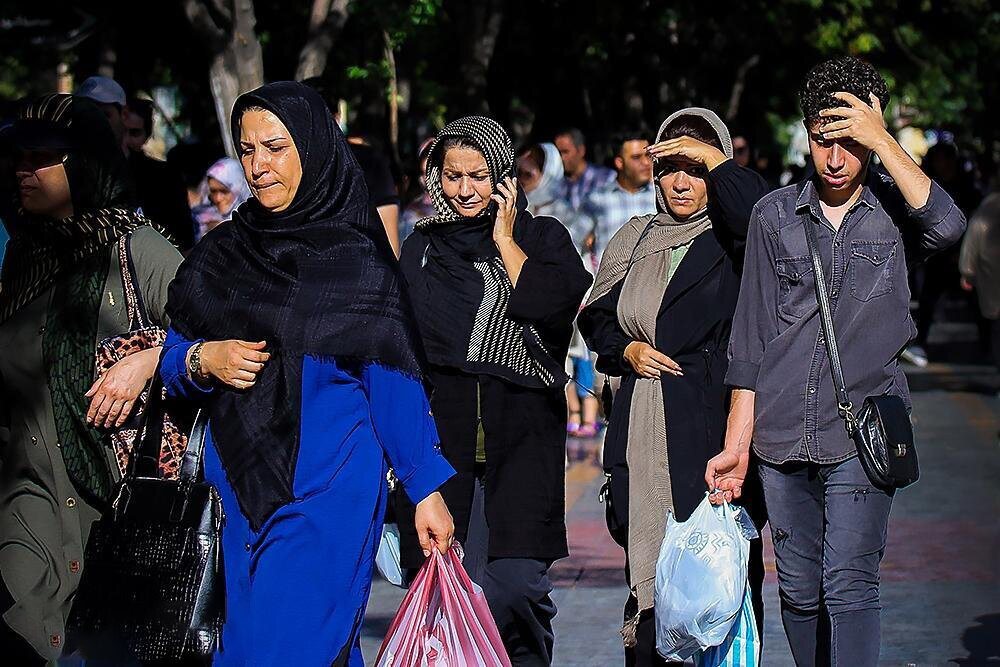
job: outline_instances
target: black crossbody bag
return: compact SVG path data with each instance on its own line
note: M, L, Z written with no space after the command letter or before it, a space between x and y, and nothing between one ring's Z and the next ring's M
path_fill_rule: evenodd
M918 480L919 469L910 416L901 397L887 394L867 397L856 416L847 391L834 329L824 273L813 222L805 221L805 231L814 273L814 282L822 328L832 372L840 416L844 421L848 434L855 443L861 464L872 484L888 492L909 485Z
M203 411L198 414L176 479L160 478L158 466L161 448L162 382L157 368L126 473L118 486L113 507L94 523L87 544L81 581L68 623L85 654L98 658L111 651L124 649L138 661L208 657L218 648L225 614L225 592L220 538L225 518L218 490L204 480L203 459L207 418Z

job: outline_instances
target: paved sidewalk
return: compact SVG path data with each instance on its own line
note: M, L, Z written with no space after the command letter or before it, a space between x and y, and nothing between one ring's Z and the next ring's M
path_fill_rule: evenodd
M918 484L897 494L892 513L889 542L882 567L883 625L882 665L1000 665L1000 456L996 373L983 366L932 366L910 374L922 477ZM604 478L596 464L596 443L571 443L572 464L567 473L567 499L571 556L553 566L554 598L560 612L555 620L556 645L555 666L608 667L623 664L619 630L625 593L622 552L608 537L597 492ZM772 555L768 544L767 563L764 666L793 665L777 611L777 593ZM403 594L379 580L374 587L364 630L363 647L370 664Z

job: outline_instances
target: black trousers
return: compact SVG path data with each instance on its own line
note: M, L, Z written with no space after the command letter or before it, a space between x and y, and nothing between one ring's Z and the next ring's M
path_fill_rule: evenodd
M488 558L489 531L486 523L483 482L479 478L475 486L463 564L471 579L482 587L512 663L516 667L547 667L552 664L554 640L552 621L556 613L556 608L550 596L552 585L548 576L549 562L530 558Z

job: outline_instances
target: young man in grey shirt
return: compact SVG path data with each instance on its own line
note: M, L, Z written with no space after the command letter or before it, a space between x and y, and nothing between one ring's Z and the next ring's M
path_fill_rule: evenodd
M763 197L752 212L739 300L733 323L726 381L734 389L724 451L709 462L705 477L714 503L739 497L749 464L759 467L775 548L783 623L797 665L825 663L863 667L877 664L880 638L879 563L884 549L892 495L871 485L841 421L820 323L805 225L815 225L848 392L857 399L886 393L900 396L909 404L909 394L898 356L917 332L909 313L907 261L920 260L959 241L965 228L965 218L949 196L916 165L885 128L882 111L889 99L886 82L870 64L847 57L821 63L809 73L799 94L815 175ZM820 613L828 613L829 625L820 622ZM873 152L882 165L871 164Z

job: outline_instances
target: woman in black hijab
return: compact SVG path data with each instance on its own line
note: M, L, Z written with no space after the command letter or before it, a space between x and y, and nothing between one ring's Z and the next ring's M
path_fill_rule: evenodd
M125 160L104 114L91 100L69 95L47 95L23 106L15 123L0 135L14 168L0 175L17 188L17 198L0 202L0 213L11 235L0 277L0 612L0 643L4 664L31 665L56 660L74 648L63 629L84 567L83 556L91 525L107 507L120 471L107 434L124 423L156 368L161 347L152 334L98 378L95 353L101 341L123 341L132 329L131 305L143 307L150 329L165 330L167 286L182 259L177 249L134 210Z
M231 221L207 234L180 269L167 306L174 319L161 369L169 393L204 403L212 442L206 453L206 477L219 487L228 521L223 535L229 616L214 665L362 665L359 638L386 501L387 458L416 508L422 550L447 550L454 526L437 488L454 473L437 448L438 440L422 384L415 338L391 250L379 220L371 212L361 171L319 94L300 83L280 81L239 97L232 113L232 132L253 197L238 208Z
M466 566L472 579L482 585L514 665L548 665L552 659L551 620L555 613L547 571L552 562L567 555L564 472L566 412L564 364L577 309L591 279L565 228L557 219L528 214L524 195L511 176L515 159L508 134L492 118L468 117L449 124L439 134L429 152L426 182L437 216L421 220L403 245L400 262L414 305L429 364L426 377L431 388L431 403L446 457L459 473L441 489L456 518L456 535L466 546ZM406 530L406 509L402 506L403 565L411 567L420 563L414 536Z

